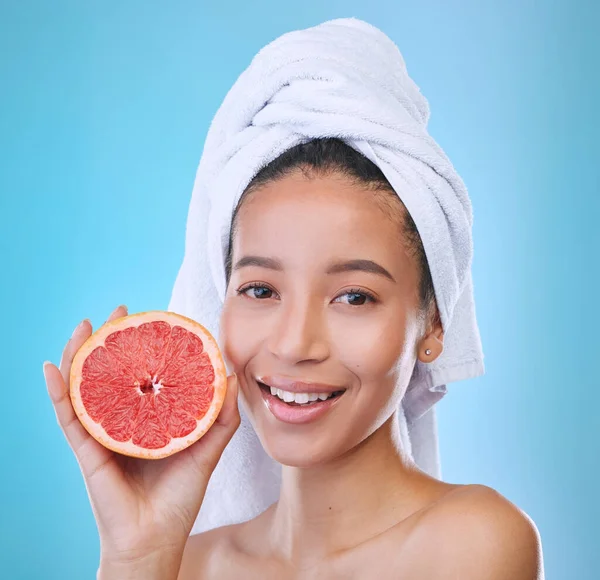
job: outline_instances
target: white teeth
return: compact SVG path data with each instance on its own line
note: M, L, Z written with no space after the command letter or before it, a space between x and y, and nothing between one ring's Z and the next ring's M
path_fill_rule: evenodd
M294 393L275 388L276 387L269 387L271 394L288 403L294 402L298 404L308 404L319 400L324 401L333 396L333 393Z
M295 400L295 394L291 392L283 391L279 390L278 394L281 398L282 395L283 400L288 403L296 401Z

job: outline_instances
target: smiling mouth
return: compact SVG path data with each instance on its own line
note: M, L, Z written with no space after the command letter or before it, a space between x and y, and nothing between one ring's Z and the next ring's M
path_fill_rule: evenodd
M263 392L276 398L291 407L306 407L317 406L322 403L339 397L346 391L342 390L329 393L294 393L271 387L257 380L258 386Z

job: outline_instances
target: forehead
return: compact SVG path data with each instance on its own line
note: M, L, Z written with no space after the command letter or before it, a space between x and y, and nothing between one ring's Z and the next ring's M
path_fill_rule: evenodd
M236 233L233 250L235 254L246 253L283 256L293 252L299 260L303 252L314 259L334 257L357 258L376 258L387 261L390 267L394 263L402 265L406 259L401 227L401 203L393 201L392 194L373 191L363 186L356 185L342 176L312 177L308 178L301 174L294 174L262 186L251 194L243 203L238 214ZM392 200L387 202L384 196Z

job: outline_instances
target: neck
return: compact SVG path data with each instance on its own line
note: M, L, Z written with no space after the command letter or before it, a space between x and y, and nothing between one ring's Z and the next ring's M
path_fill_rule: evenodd
M395 413L386 423L359 445L343 456L327 464L312 468L283 467L280 501L272 508L269 529L270 542L275 553L289 561L308 564L321 560L329 554L354 547L392 527L408 515L417 498L418 486L413 483L424 476L401 448L397 416Z

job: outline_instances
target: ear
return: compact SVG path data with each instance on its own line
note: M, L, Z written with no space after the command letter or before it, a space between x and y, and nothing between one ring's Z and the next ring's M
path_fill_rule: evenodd
M443 341L444 335L443 328L438 314L433 323L430 323L427 331L418 344L417 357L421 362L428 363L433 361L439 357L443 351ZM430 350L429 354L426 353Z

